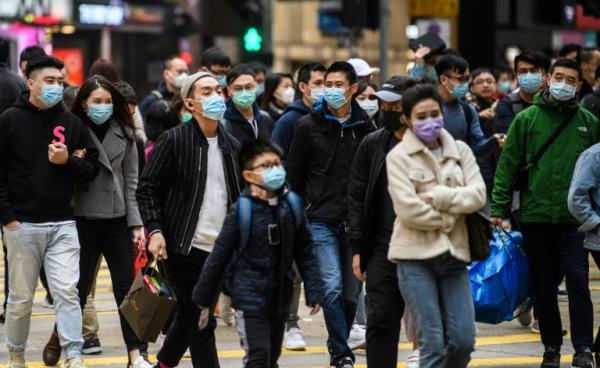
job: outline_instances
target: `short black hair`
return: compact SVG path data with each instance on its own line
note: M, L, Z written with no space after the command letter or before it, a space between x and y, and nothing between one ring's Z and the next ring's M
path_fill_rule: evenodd
M174 109L170 103L164 100L157 100L150 105L144 117L144 127L148 140L155 141L163 132L172 128L180 124L179 112Z
M466 59L459 55L451 54L447 53L440 58L436 64L435 68L438 78L448 72L457 72L461 74L465 72L469 67L469 65Z
M516 74L518 71L518 63L522 61L529 63L536 67L541 69L544 71L548 71L550 67L550 61L548 57L543 52L536 50L524 50L520 55L515 56L514 63L514 69Z
M172 62L174 59L181 58L177 55L172 55L165 59L165 60L163 64L163 70L167 70L171 68Z
M357 83L357 75L355 70L352 65L345 61L334 61L327 69L325 73L325 80L329 74L339 72L344 73L350 85Z
M550 68L550 69L549 73L552 74L557 67L562 67L572 69L576 71L577 71L579 81L583 80L583 73L581 68L579 64L578 64L574 61L570 59L562 58L560 58L554 62Z
M559 58L563 58L565 57L569 54L573 52L577 53L576 59L579 63L582 46L577 44L571 43L562 46L558 53Z
M402 101L403 113L406 117L410 117L412 110L416 104L424 100L428 99L432 99L436 101L439 105L441 111L442 107L442 100L436 88L435 88L430 84L417 84L404 92L402 96Z
M297 74L297 82L299 83L301 82L306 84L310 81L311 73L316 71L325 73L327 71L326 67L322 64L317 62L310 62L301 66Z
M38 45L34 45L32 46L27 47L21 51L19 60L19 64L20 64L24 61L30 62L31 60L39 58L47 55L44 49Z
M267 72L267 67L262 62L254 60L250 61L248 61L245 65L253 70L254 70L255 74L263 73L266 74Z
M243 75L251 75L254 79L256 76L255 71L245 65L239 65L235 67L227 74L226 79L228 85L235 81L238 78Z
M7 63L10 52L10 44L8 39L4 37L0 37L0 63Z
M270 142L259 139L255 139L244 142L241 146L238 155L238 162L242 170L246 170L250 169L254 160L259 156L266 153L273 153L277 155L281 158L282 154L280 149L276 146Z
M132 104L137 105L138 103L138 99L135 91L132 86L128 83L124 81L120 81L116 83L114 83L115 87L121 94L124 98L126 102Z
M200 65L209 68L213 65L227 66L231 66L231 59L225 51L219 47L211 47L203 52L201 56Z
M44 56L28 61L25 74L28 79L34 71L49 67L54 68L61 70L65 65L58 59L52 56L44 55Z

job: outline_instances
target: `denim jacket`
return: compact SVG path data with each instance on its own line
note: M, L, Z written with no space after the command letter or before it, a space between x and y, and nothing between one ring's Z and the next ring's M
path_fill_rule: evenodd
M568 206L569 210L579 221L582 225L579 227L579 231L585 233L585 237L584 246L588 249L596 251L600 251L600 189L598 183L600 183L600 144L596 144L581 154L577 161L568 196Z

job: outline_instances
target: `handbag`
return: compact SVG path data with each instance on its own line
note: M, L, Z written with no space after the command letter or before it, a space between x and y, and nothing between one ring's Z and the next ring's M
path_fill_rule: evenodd
M521 167L515 182L514 189L516 191L521 191L525 190L528 184L530 170L534 167L544 154L552 143L556 140L561 133L568 125L579 109L577 108L568 114L563 120L553 133L548 139L532 157L529 163L527 163Z
M170 316L176 305L176 297L174 292L171 288L165 276L163 278L156 267L156 261L153 264L140 270L137 275L128 293L119 307L119 309L140 341L147 342L155 342Z

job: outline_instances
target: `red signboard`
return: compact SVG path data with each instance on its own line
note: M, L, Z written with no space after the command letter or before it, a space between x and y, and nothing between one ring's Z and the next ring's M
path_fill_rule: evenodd
M83 52L81 49L73 48L57 48L53 50L53 55L59 59L63 62L67 71L66 80L69 84L74 85L82 85L84 79L83 56Z
M600 30L600 19L592 16L588 16L584 15L583 8L584 7L580 5L576 5L576 25L578 29L593 30Z

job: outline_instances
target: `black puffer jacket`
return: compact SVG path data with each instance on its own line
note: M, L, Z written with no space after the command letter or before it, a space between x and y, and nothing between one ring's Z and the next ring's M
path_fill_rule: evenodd
M286 162L286 168L292 189L302 196L307 206L307 215L310 221L321 222L334 226L339 226L345 224L347 219L346 190L348 184L350 168L355 153L363 138L374 129L366 113L356 102L352 101L350 119L342 124L330 114L325 102L322 100L313 106L312 112L300 119Z
M253 212L251 224L251 235L243 251L237 259L234 271L225 277L231 295L233 308L248 312L273 314L281 316L287 315L291 298L293 273L292 264L295 260L304 281L307 304L321 303L322 297L318 264L314 251L314 245L305 217L297 230L294 215L283 196L279 198L279 206L271 206L267 202L251 197L247 192L241 195L253 199ZM193 291L193 301L200 306L209 306L219 292L219 285L228 268L229 261L234 258L237 249L240 245L240 226L238 222L239 201L232 205L226 218L221 232L210 255L205 264L200 278ZM279 224L281 241L277 246L269 244L268 224Z
M347 235L354 254L361 254L361 269L364 271L369 260L373 253L373 243L377 225L375 221L380 217L375 214L378 208L374 208L373 199L377 181L381 173L385 168L385 161L387 154L395 145L397 141L393 139L392 133L385 129L381 129L366 136L356 152L350 173L350 180L348 186L348 226Z

